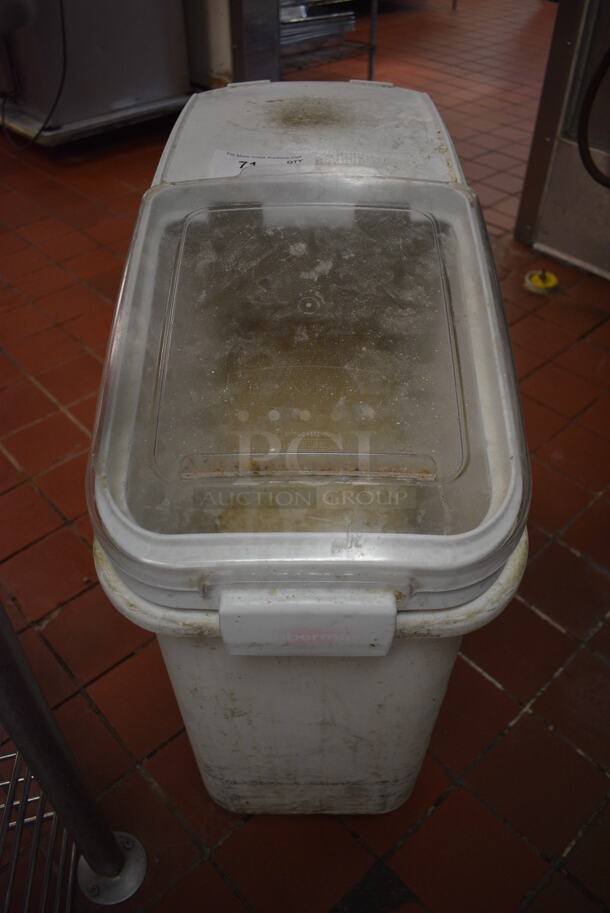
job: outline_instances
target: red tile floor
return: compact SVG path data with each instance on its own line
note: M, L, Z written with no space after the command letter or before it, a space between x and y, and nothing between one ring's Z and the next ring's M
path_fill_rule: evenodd
M53 151L33 150L18 156L4 141L0 147L0 575L1 597L50 702L111 824L137 834L147 847L151 869L143 888L124 910L284 913L463 913L576 913L603 910L610 900L607 871L608 817L605 801L610 750L607 736L609 627L604 619L610 596L610 434L610 285L539 256L510 239L556 7L547 0L460 0L454 13L448 0L385 5L380 18L377 78L430 92L454 135L468 177L483 202L505 296L532 457L531 559L518 597L495 623L465 639L415 793L401 809L380 817L239 817L212 804L200 783L156 643L114 612L96 583L82 486L105 344L134 218L171 125L165 120ZM558 273L562 290L550 299L528 294L521 283L527 269L545 263ZM365 59L357 57L317 66L296 76L337 79L365 76ZM79 899L77 910L98 909Z

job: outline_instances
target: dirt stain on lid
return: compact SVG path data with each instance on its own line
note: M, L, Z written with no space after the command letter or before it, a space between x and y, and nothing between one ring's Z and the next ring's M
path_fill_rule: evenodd
M288 100L281 99L269 102L268 116L271 123L275 126L281 128L305 128L344 127L353 123L354 117L352 112L347 105L332 100L314 96L303 96Z

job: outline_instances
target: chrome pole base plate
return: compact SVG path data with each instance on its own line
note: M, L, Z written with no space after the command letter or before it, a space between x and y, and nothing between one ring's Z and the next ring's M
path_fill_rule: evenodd
M132 835L122 832L114 832L125 859L124 865L118 875L112 877L102 876L94 872L84 858L80 857L77 867L77 878L79 886L84 895L92 902L102 905L113 905L121 903L130 897L138 890L145 878L147 867L146 853L141 843Z

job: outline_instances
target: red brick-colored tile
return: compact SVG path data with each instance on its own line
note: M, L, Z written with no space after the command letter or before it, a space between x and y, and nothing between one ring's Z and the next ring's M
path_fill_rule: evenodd
M514 913L527 893L535 887L546 867L539 855L488 811L473 797L463 790L457 790L444 801L391 859L389 864L429 909L437 913L456 913L461 910L470 913Z
M486 220L488 236L493 237L502 237L505 233L506 229L498 226Z
M58 266L51 265L19 280L15 284L23 295L36 302L41 299L51 294L67 288L75 283L74 277Z
M82 695L76 695L61 706L56 712L57 721L72 750L80 771L94 795L109 786L130 769L132 760L89 706Z
M559 328L551 325L535 316L529 316L511 327L511 339L526 348L541 356L551 358L569 346L574 337Z
M464 771L517 714L519 708L509 696L502 692L476 671L462 658L458 657L430 744L430 750L456 772Z
M113 197L112 199L108 200L108 207L116 213L131 219L135 219L141 206L142 196L140 192L131 191Z
M509 194L515 194L520 193L523 185L523 181L514 175L505 172L501 172L490 176L483 179L483 182L490 187L503 191Z
M45 626L44 633L46 638L81 683L86 684L101 675L149 641L153 635L135 626L113 607L99 586L95 586L63 607L59 613Z
M553 364L547 364L536 371L521 383L521 390L542 404L567 417L572 417L581 412L598 398L601 390L582 378L564 369Z
M566 869L578 878L592 894L606 904L610 906L610 883L608 877L608 844L610 837L610 812L606 809L578 842L566 860Z
M28 303L0 315L0 336L3 346L21 340L50 326L50 320Z
M140 913L144 907L151 910L150 902L192 868L200 858L200 852L161 799L139 774L133 773L106 793L100 803L103 814L114 830L120 830L137 836L143 844L147 855L147 870L145 880L136 895L121 905L121 913ZM99 905L85 900L81 895L79 899L79 913L99 913Z
M527 143L513 143L503 147L504 153L526 162L529 158L530 146L529 142Z
M580 280L569 289L569 294L577 301L589 304L607 311L610 307L610 284L608 280L591 274L585 274L583 273Z
M527 168L526 163L520 162L515 167L511 167L508 171L509 174L514 175L524 180L526 174Z
M532 500L530 510L530 519L540 527L552 533L562 528L577 514L584 510L591 501L591 494L584 489L534 458L531 462L532 482Z
M71 258L66 260L65 265L66 269L76 274L80 279L89 280L104 273L108 272L116 266L118 262L116 257L103 249L97 249Z
M7 357L0 353L0 390L23 379L24 375L17 366L12 363Z
M115 303L120 289L123 276L123 265L121 261L121 265L110 271L94 277L90 280L92 284L100 294L104 296L111 304Z
M379 815L351 815L343 817L350 829L357 833L375 853L381 855L385 853L421 818L448 787L449 782L443 768L430 757L426 757L412 793L403 805L394 811Z
M596 633L588 642L589 649L610 659L610 621L606 621Z
M71 230L70 226L60 220L52 218L48 218L37 222L32 223L20 229L20 235L39 246L43 242L49 239L53 239L68 234Z
M519 377L523 376L544 362L545 359L513 343L512 350L516 368ZM508 323L512 324L525 317L527 312L513 302L506 300L504 303L504 309Z
M95 578L91 550L73 533L66 529L61 529L9 559L0 568L0 578L8 589L12 593L27 616L32 620L38 619L91 586Z
M184 727L158 645L154 642L101 678L89 688L89 692L101 711L112 720L115 727L125 742L138 758L144 757ZM129 699L125 701L125 695L129 695Z
M481 628L463 639L461 651L523 702L527 701L545 684L575 650L574 642L517 600L513 600L494 622Z
M87 253L97 249L98 245L84 234L80 232L73 231L66 234L48 237L39 241L38 246L49 256L59 262L66 261L73 257Z
M90 546L92 546L94 537L93 534L93 530L90 518L88 514L85 514L73 524L73 528L78 535Z
M531 840L538 849L550 856L560 856L603 800L607 787L605 775L594 765L580 755L540 721L530 716L525 716L496 744L469 776L467 782L480 796Z
M15 343L6 344L6 351L24 370L35 376L55 365L77 356L82 352L82 347L73 339L57 327L51 327Z
M108 248L124 262L126 260L131 241L129 237L108 243Z
M527 909L529 913L580 913L599 913L599 906L587 898L585 894L571 883L564 875L557 873L536 897Z
M55 322L62 323L80 316L98 308L103 302L99 295L88 287L81 284L73 284L68 288L49 295L39 301L38 306L48 314Z
M85 513L86 509L85 479L88 455L85 453L64 462L47 472L37 477L36 482L38 486L45 495L59 510L66 519L71 520Z
M129 188L120 180L115 176L111 174L106 174L98 170L96 174L77 173L69 175L69 181L70 185L87 196L107 203L109 198L115 197L128 192Z
M85 353L79 357L51 369L39 375L39 381L53 397L65 404L79 400L98 389L100 383L103 367L100 361Z
M577 425L572 425L561 431L540 449L537 454L540 460L549 464L564 474L594 491L601 491L610 481L610 443Z
M35 678L48 704L54 707L76 692L76 687L66 672L58 662L37 632L30 628L19 635L19 640Z
M69 408L70 413L80 422L92 432L96 415L97 401L98 398L96 393L74 404L71 404Z
M5 438L3 444L20 465L30 474L36 474L67 458L87 449L89 442L87 435L69 418L58 410L52 416L43 419Z
M77 317L67 321L64 325L67 331L89 347L94 347L107 342L113 318L113 309L103 302Z
M492 226L500 229L500 236L514 227L515 221L514 217L500 211L493 206L489 206L484 210L485 218L488 228Z
M2 607L7 614L15 632L19 633L29 626L28 620L21 610L16 604L14 600L10 598L5 594L2 594L0 601L0 607Z
M527 527L528 531L529 546L528 563L530 563L540 551L548 545L550 538L544 531L535 526L532 522L528 521Z
M57 406L43 393L29 381L25 381L12 385L0 392L0 435L4 435L14 431L55 411Z
M46 216L46 208L34 199L30 199L24 195L13 191L0 193L0 212L2 215L2 221L7 227L20 229L32 223L39 221Z
M494 169L481 163L474 161L465 161L463 164L463 170L468 182L480 181L485 179L490 175L494 175ZM480 147L472 147L476 150L479 150L478 155L481 152ZM462 155L458 147L458 152L462 158Z
M112 217L103 219L86 229L86 234L97 241L101 244L107 244L130 237L133 231L133 220L122 217Z
M545 303L538 312L538 316L552 324L562 328L567 332L579 337L585 334L605 319L607 315L601 310L597 309L590 305L578 303L566 295L562 295Z
M531 265L531 261L527 261L511 269L501 282L503 294L505 299L512 300L519 303L524 310L532 312L537 310L544 304L545 298L526 289L524 283L525 276ZM505 221L511 218L504 214L500 214Z
M610 716L610 676L607 663L584 648L535 702L533 709L551 723L577 746L595 761L607 767L610 763L610 746L607 736L607 723Z
M206 913L246 913L246 908L234 893L229 888L218 873L210 863L202 863L159 901L154 904L154 913L177 913L177 911L195 911L199 908L202 898L205 898Z
M16 486L23 478L23 473L11 463L1 451L0 453L0 493L3 493Z
M501 246L500 255L503 262L512 269L519 272L521 284L523 288L523 279L525 272L529 269L531 264L536 261L536 254L532 249L513 238L510 238L503 241Z
M610 606L610 583L602 573L560 543L554 542L529 564L519 590L524 599L556 621L572 634L582 636L601 619Z
M44 498L29 483L17 487L0 497L0 514L2 518L0 529L0 560L28 545L61 525L61 519Z
M12 282L22 276L30 274L49 264L48 258L34 248L27 247L20 250L15 251L0 256L0 275L10 282Z
M610 395L606 395L600 399L579 416L578 423L589 430L603 437L606 441L610 442Z
M486 152L475 159L476 162L484 165L498 171L502 171L507 170L519 163L517 158L498 152Z
M530 452L535 452L547 442L556 436L566 424L567 418L539 403L526 395L521 395L521 403L526 432L527 442Z
M606 321L603 325L593 331L586 337L587 341L595 345L599 345L610 349L610 321Z
M0 231L0 259L3 259L7 255L29 248L24 239L14 232L6 231Z
M58 215L76 229L82 230L98 221L103 216L105 211L103 207L75 193L71 193L63 186L58 192L55 203L55 210Z
M496 189L482 183L475 182L472 186L476 193L481 205L485 207L495 205L497 202L506 198L506 192L501 190Z
M146 762L146 768L165 793L172 808L180 812L191 829L205 845L212 847L239 825L244 820L242 816L230 812L217 805L209 796L205 788L190 745L187 735L183 732Z
M15 292L11 286L5 284L4 285L0 279L0 314L6 313L24 305L26 302L25 298L19 293Z
M274 910L281 897L281 906L292 913L308 913L315 910L330 910L364 874L374 861L334 818L326 816L259 816L254 818L222 845L215 855L216 860L257 910ZM332 866L327 864L332 858Z
M562 538L570 545L583 554L591 557L598 563L610 569L610 502L603 497L593 503L564 533Z

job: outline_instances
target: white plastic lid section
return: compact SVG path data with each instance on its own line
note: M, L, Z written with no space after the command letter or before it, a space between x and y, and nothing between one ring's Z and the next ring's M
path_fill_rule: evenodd
M412 588L432 591L472 585L496 573L515 546L524 525L529 495L529 473L507 337L492 265L475 196L453 184L326 174L204 181L160 186L146 194L137 226L110 350L90 476L90 500L97 535L120 571L148 585L195 591L204 580L375 579L390 583L408 568Z

